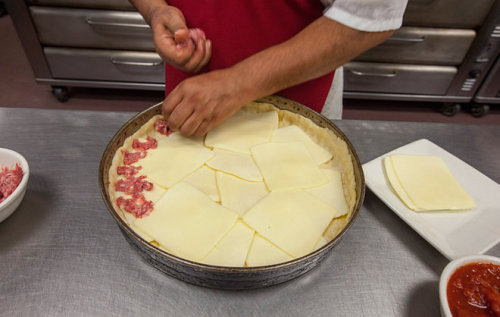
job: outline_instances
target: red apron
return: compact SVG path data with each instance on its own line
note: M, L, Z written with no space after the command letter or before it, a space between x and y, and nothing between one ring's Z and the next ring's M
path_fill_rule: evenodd
M184 14L188 28L201 28L212 42L212 56L210 62L203 70L204 72L228 67L259 51L287 40L322 15L324 7L319 0L251 0L233 1L199 0L194 1L182 0L168 0L169 4L180 9ZM333 72L324 76L282 91L275 94L297 101L319 112L320 112L324 104L333 80ZM183 80L193 75L166 65L166 95L172 90Z

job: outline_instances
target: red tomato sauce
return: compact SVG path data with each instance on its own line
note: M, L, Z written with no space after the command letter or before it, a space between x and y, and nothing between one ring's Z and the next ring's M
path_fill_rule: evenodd
M454 317L479 316L493 316L500 317L500 265L485 263L472 263L463 266L457 269L450 278L447 287L447 298L451 312Z

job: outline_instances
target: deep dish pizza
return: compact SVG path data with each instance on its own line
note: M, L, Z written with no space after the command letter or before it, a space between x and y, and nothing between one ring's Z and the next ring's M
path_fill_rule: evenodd
M109 194L114 207L131 228L145 240L169 253L195 262L229 267L259 266L285 262L308 254L326 244L342 230L352 214L356 199L353 163L345 142L331 131L316 125L309 119L285 110L279 110L270 104L253 102L245 106L237 113L203 137L189 138L171 131L160 115L154 116L129 138L115 154L109 173Z

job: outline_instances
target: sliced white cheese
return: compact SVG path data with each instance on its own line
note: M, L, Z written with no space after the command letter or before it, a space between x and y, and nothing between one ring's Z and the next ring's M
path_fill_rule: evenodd
M328 179L321 171L309 154L304 144L300 142L269 142L251 147L251 152L254 159L264 178L266 185L270 191L280 191L302 189L306 189L323 185L328 184Z
M154 181L164 187L169 188L171 187L202 166L207 161L213 157L214 153L210 150L206 148L200 143L184 137L178 133L174 133L169 136L162 139L162 142L158 141L158 148L148 150L146 157L138 161L135 165L142 166L141 174L147 175Z
M253 205L267 195L269 192L263 182L249 182L222 172L216 172L217 182L217 186L218 186L221 198L221 204L226 207L236 212L241 216L245 214Z
M322 247L328 243L329 241L323 236L321 236L319 240L317 242L314 248L314 250L316 250Z
M281 263L292 260L294 258L289 255L279 248L258 234L255 234L254 238L249 251L246 261L247 266L261 266L270 265L274 264Z
M137 218L136 219L135 215L129 212L128 212L120 206L120 210L122 211L125 218L125 220L133 229L133 224ZM127 198L129 197L125 195L122 197Z
M138 227L136 226L132 223L130 226L135 232L136 233L143 239L148 242L151 242L155 240L153 238ZM134 219L135 221L135 216Z
M154 185L151 191L146 190L142 192L146 200L151 201L155 203L165 194L167 190L152 180L153 179L146 178L145 180L150 182Z
M207 162L207 165L216 170L228 173L246 180L251 181L262 181L263 179L262 175L260 172L253 159L249 154L245 154L233 152L225 150L218 149L214 149L215 156Z
M336 216L337 212L333 207L328 205L315 196L304 191L289 191L285 192L272 192L255 205L243 216L243 220L251 227L264 237L294 257L299 257L311 252L324 231L332 219Z
M409 208L415 211L421 211L421 209L416 207L411 199L401 185L394 170L391 158L392 157L388 156L383 159L385 174L389 182L390 186L403 203Z
M408 155L392 155L391 160L394 171L400 184L417 208L424 210L457 210L470 209L476 206L475 202L465 191L450 172L445 163L440 157L434 156Z
M330 167L320 168L320 169L326 176L330 182L325 185L306 190L312 194L324 201L326 203L334 207L338 212L337 216L341 216L348 213L348 206L344 194L342 182L341 173L335 169Z
M209 147L223 149L236 152L249 154L250 147L254 145L269 141L273 130L278 126L278 115L276 111L271 111L267 113L256 114L244 111L240 111L210 131L206 136L205 141L205 145Z
M215 171L205 165L203 166L191 174L186 177L183 181L195 187L201 191L206 194L213 200L216 202L220 202L220 197L217 189Z
M273 131L272 140L274 142L289 142L300 141L305 145L314 161L319 165L328 161L334 156L327 151L327 150L320 146L316 143L299 127L295 125L292 125L277 129Z
M173 187L155 204L154 209L149 215L136 220L134 224L175 255L194 261L198 261L204 257L230 229L236 222L238 215L230 210L216 203L201 191L186 183L180 183Z
M231 230L217 244L208 254L208 255L200 261L203 263L220 266L237 267L243 267L255 232L241 221L237 221Z

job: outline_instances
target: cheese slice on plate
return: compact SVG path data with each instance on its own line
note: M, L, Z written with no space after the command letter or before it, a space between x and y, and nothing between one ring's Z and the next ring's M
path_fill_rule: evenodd
M328 161L334 156L327 151L327 150L320 146L316 143L299 127L295 125L290 125L276 130L273 132L272 139L273 142L287 142L300 141L305 145L314 161L319 165Z
M385 174L390 185L394 192L407 207L415 211L421 211L421 209L416 207L412 200L401 185L394 170L391 158L390 156L386 156L383 161Z
M310 156L304 144L300 142L268 142L251 147L251 152L254 159L264 178L266 185L270 191L278 191L306 189L327 184L328 180Z
M214 149L215 156L207 162L207 165L216 170L228 173L246 180L251 181L262 181L263 179L262 175L260 172L253 159L249 154L238 153L225 150L218 149Z
M133 224L156 240L159 244L172 251L176 255L194 261L198 261L204 257L232 227L238 219L238 215L230 210L216 203L201 191L186 183L180 183L173 187L155 204L154 209L147 217L137 219Z
M213 157L214 153L210 150L204 147L201 143L194 141L189 138L184 137L178 133L174 133L164 139L164 141L158 143L158 148L148 150L146 157L138 161L135 165L142 166L141 173L146 175L154 181L164 187L169 188L171 187L202 166L207 161Z
M233 116L229 118L221 124L212 129L206 136L205 141L205 145L209 147L223 149L236 152L249 154L250 147L254 145L269 141L273 130L278 126L278 115L276 111L265 112L258 115L254 113L243 111L239 111Z
M324 201L326 203L334 207L338 212L337 216L341 216L348 213L348 206L344 194L341 173L335 169L330 167L320 168L320 169L326 176L330 181L325 185L306 190L312 194Z
M258 234L255 234L254 238L249 251L246 261L247 266L259 266L270 265L284 262L289 261L293 259L293 257L289 255L279 248Z
M256 203L269 193L264 183L262 182L249 182L222 172L217 172L216 175L218 188L220 193L222 205L236 212L241 216L242 216Z
M336 216L337 212L333 207L328 205L315 196L304 191L288 191L284 192L272 192L255 205L243 216L243 220L251 227L264 237L294 257L300 257L312 251L317 242L332 219Z
M216 202L220 202L220 197L217 189L215 171L205 165L203 166L191 174L186 177L183 181L193 186L209 196L213 200Z
M255 232L241 221L237 221L233 227L208 254L208 255L200 261L203 263L220 266L237 267L243 267Z
M389 168L392 166L394 173L399 184L396 182L393 187L398 188L400 185L406 195L401 195L400 198L409 200L408 206L414 205L415 210L423 210L427 211L438 210L459 210L470 209L476 206L475 202L465 191L457 181L447 167L444 161L439 156L407 155L392 155L389 158L392 163ZM391 186L395 178L392 177Z

